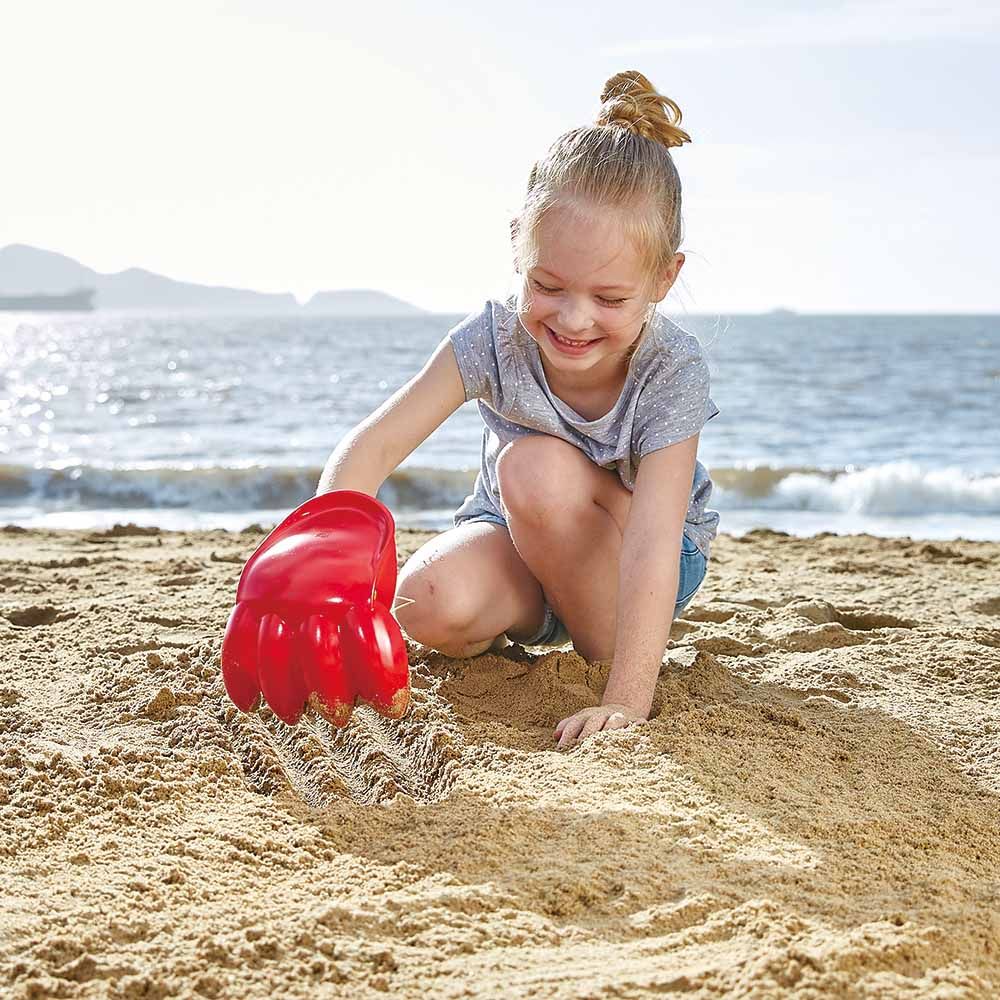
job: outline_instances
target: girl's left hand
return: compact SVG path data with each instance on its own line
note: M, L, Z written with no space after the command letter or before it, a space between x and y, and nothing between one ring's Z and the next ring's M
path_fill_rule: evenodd
M596 732L626 727L638 722L647 722L647 717L622 704L609 704L583 709L558 723L555 730L555 736L559 747L571 745L576 742L581 742Z

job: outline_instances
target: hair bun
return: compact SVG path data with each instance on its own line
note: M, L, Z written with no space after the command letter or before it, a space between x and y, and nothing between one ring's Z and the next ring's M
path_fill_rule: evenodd
M678 126L682 117L679 107L670 99L658 93L647 78L637 70L617 73L606 81L601 94L601 107L595 125L616 125L630 129L645 138L659 142L668 147L675 147L691 141L689 134Z

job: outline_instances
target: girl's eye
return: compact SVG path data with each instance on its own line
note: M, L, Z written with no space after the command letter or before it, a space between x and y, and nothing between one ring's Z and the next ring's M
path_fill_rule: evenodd
M609 306L616 307L621 306L624 302L628 301L627 298L615 299L609 299L598 295L599 301ZM536 279L532 278L532 283L536 288L544 293L552 294L558 291L558 289L549 287L542 284Z

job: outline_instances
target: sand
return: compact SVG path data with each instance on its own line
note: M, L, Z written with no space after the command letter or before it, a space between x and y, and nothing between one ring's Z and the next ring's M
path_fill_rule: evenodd
M564 715L598 702L608 669L565 650L509 649L457 661L409 641L414 704L406 718L392 723L362 706L343 731L314 716L289 729L268 711L244 716L226 698L219 671L220 644L240 569L263 532L49 531L4 528L0 538L0 995L26 997L639 997L990 997L1000 991L1000 543L821 535L806 540L764 530L717 540L707 582L672 632L649 723L601 734L568 751L554 749L553 727ZM431 535L400 530L399 564Z

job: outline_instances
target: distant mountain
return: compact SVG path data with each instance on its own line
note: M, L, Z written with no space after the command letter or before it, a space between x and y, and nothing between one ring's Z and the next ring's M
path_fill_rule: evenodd
M80 287L96 287L98 275L95 271L64 255L19 244L11 244L0 249L0 294L12 295L56 294Z
M414 315L427 313L426 311L385 293L368 290L344 290L340 291L324 291L314 294L302 308L311 313L343 315Z
M182 282L138 268L131 268L112 274L102 274L65 255L21 244L11 244L0 249L0 295L15 296L62 293L81 288L96 289L96 308L154 308L296 313L302 308L291 293L262 293L250 290ZM331 315L418 315L425 311L378 291L350 290L317 293L304 308L311 313Z
M65 255L21 244L12 244L0 249L0 294L10 295L53 294L84 287L96 289L95 306L99 308L137 308L214 309L264 311L286 311L299 309L297 302L291 294L266 294L253 291L180 282L136 267L112 274L101 274Z

